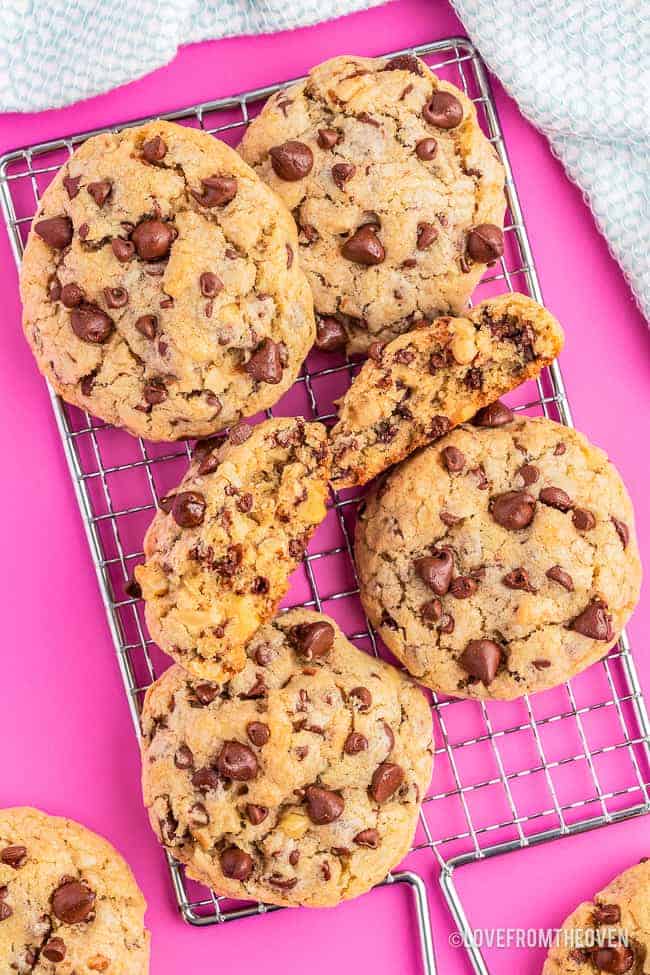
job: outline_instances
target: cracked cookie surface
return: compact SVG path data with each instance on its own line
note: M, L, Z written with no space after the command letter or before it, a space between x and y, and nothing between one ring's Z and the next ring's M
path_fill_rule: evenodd
M238 671L245 663L244 645L261 624L271 619L288 588L288 577L301 559L313 531L325 516L330 460L326 428L318 423L307 423L301 418L276 418L253 427L243 423L232 429L226 440L198 443L193 462L177 490L164 499L144 539L145 564L137 567L135 574L146 603L146 620L153 639L183 667L201 677L222 681Z
M432 723L427 700L410 678L388 664L354 648L328 616L296 608L261 628L247 645L245 669L224 685L198 682L174 665L147 692L143 712L143 792L153 829L173 856L186 864L189 875L228 896L285 905L331 906L368 890L407 854L415 829L419 808L429 783L432 766Z
M436 690L453 696L508 699L561 684L604 655L614 644L638 601L641 573L631 503L621 479L603 451L591 445L582 434L543 418L514 418L499 403L477 415L478 426L461 426L403 463L372 491L357 523L355 549L363 605L387 645L418 679Z
M73 821L47 815L33 808L21 807L0 810L0 957L5 971L43 975L146 975L149 971L149 934L144 927L145 901L127 864L106 840Z
M562 925L560 942L552 947L544 966L542 975L593 975L598 972L619 973L623 975L642 975L650 970L648 966L650 947L650 861L645 860L623 872L594 897L593 901L581 903Z
M339 419L331 432L333 462L332 483L335 488L362 485L427 442L441 436L528 379L535 377L559 354L563 343L562 328L548 311L525 295L509 294L486 300L472 309L466 318L441 318L397 338L373 351L338 406Z
M65 400L151 441L210 435L275 403L293 382L314 339L313 303L306 279L295 258L298 248L295 226L286 208L231 148L199 130L161 121L91 138L78 149L49 185L32 225L21 272L24 331L41 370Z
M347 345L348 352L364 352L374 340L387 341L434 314L460 313L486 268L503 253L504 173L495 151L481 131L472 102L454 86L436 77L420 59L410 56L390 60L343 56L314 67L306 80L274 95L249 127L239 148L244 157L282 198L293 213L298 225L301 261L311 284L318 320L317 346L327 349Z

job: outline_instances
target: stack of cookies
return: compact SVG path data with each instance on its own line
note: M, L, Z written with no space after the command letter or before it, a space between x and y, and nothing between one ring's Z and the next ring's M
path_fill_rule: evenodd
M563 345L563 332L551 313L522 294L499 295L467 309L483 271L503 256L504 171L480 128L472 102L411 55L392 60L340 57L315 68L306 80L273 96L248 128L238 153L203 132L160 121L89 139L62 169L45 195L27 244L21 280L25 333L43 372L63 399L149 440L199 438L185 478L161 503L144 540L145 563L136 570L151 635L175 663L147 692L142 715L144 798L156 836L189 873L222 894L285 905L332 905L369 889L400 861L410 846L433 767L430 707L413 678L442 694L505 699L557 685L600 657L615 643L638 598L640 568L629 498L613 466L582 435L543 418L516 417L498 399L551 364ZM359 509L355 549L363 604L369 618L408 673L356 650L332 620L304 608L278 613L294 570L325 513L329 488L360 487L380 475ZM247 424L246 419L272 406L293 383L313 345L320 354L362 355L359 372L341 401L333 428L297 417Z

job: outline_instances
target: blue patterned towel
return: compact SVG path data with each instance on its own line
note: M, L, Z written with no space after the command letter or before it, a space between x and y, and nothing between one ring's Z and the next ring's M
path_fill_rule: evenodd
M518 103L525 116L548 137L553 151L561 160L572 180L581 188L614 257L618 260L647 319L650 315L650 0L525 0L499 0L498 5L479 0L451 0L484 59ZM585 288L597 295L598 284L584 267Z

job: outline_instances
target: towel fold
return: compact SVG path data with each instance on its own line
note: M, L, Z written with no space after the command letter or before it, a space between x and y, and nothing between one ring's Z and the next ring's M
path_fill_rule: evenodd
M580 187L613 254L621 266L646 317L650 319L650 2L643 0L553 0L502 0L496 5L480 0L451 0L479 52L530 121L548 137L553 153L562 161L570 178Z

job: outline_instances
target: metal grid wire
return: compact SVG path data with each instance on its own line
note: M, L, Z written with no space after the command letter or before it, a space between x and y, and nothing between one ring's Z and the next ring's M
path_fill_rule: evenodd
M650 812L650 726L626 635L604 661L557 690L509 703L470 702L432 696L437 761L431 789L424 802L412 853L430 851L440 868L440 881L456 921L467 935L470 928L452 877L457 866ZM124 589L142 555L142 536L162 496L177 482L191 454L190 444L151 444L114 429L52 396L52 402L93 558L136 733L143 693L166 663L146 632L141 603ZM508 207L505 254L478 287L475 300L506 291L520 290L541 301L541 292L505 145L484 67L471 43L461 37L413 48L439 74L463 89L476 105L480 121L505 166ZM301 605L348 617L344 625L351 641L375 654L384 652L360 607L352 552L353 520L358 497L349 491L332 495L326 534L318 533L303 562L301 579L293 582L288 605ZM10 152L0 160L0 200L17 264L42 191L77 145L94 133L86 133ZM340 396L359 363L315 354L275 411L331 422L334 418L332 383ZM234 143L266 98L287 83L169 113L163 117L194 126ZM205 925L273 911L271 907L230 901L192 883L168 857L175 894L183 917L192 924ZM514 408L571 424L571 414L559 367L554 363L536 382L520 389ZM424 969L430 975L435 971L425 887L417 872L410 870L391 875L385 883L407 883L414 894ZM470 946L470 956L476 972L488 973L480 952Z

